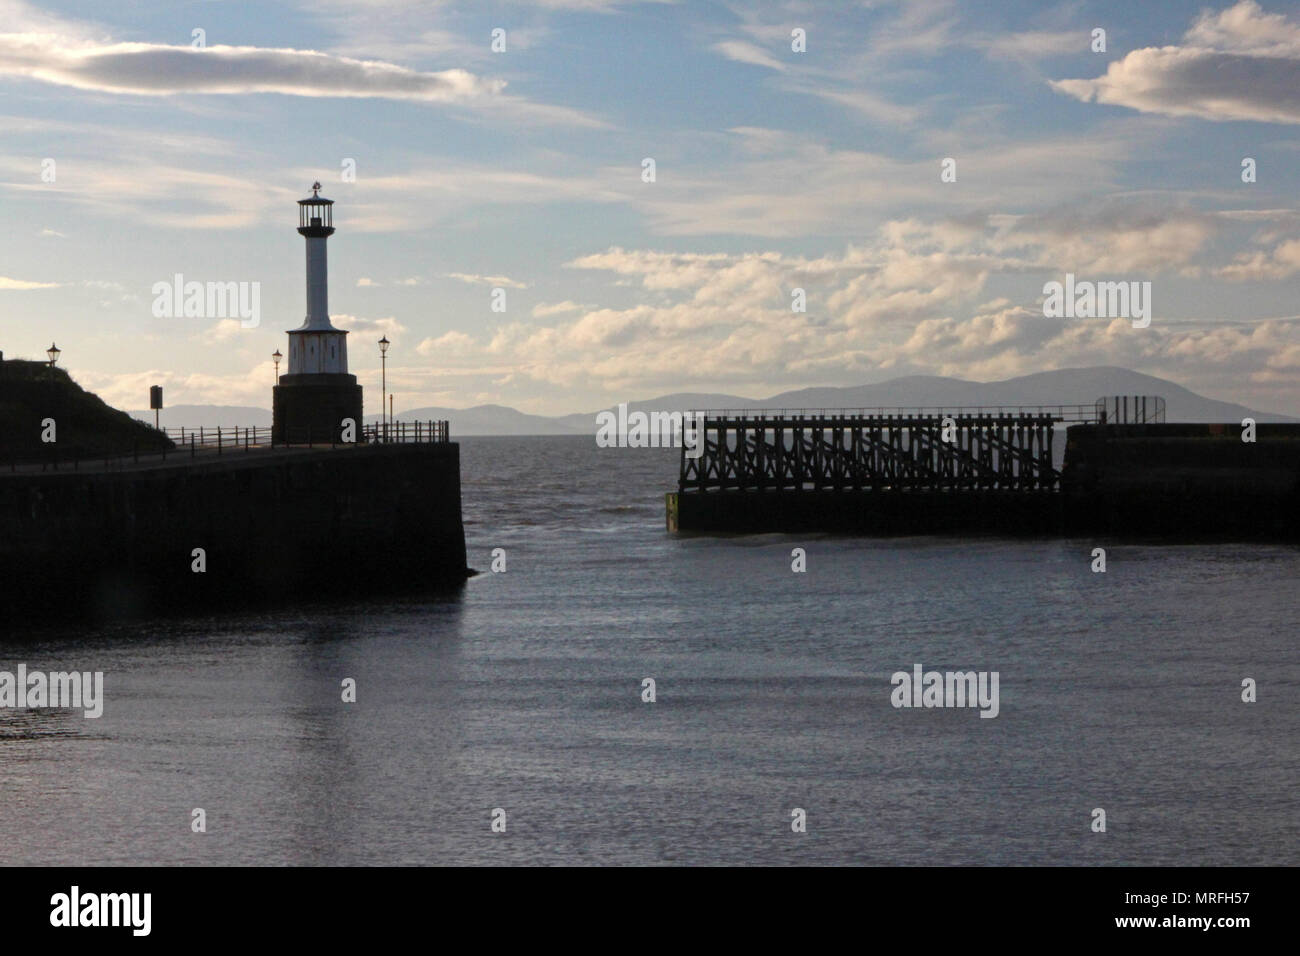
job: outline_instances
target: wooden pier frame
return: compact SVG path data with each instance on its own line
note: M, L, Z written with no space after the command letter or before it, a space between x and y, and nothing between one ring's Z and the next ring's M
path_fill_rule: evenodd
M732 491L865 491L898 492L931 491L988 491L1049 492L1059 490L1060 474L1053 465L1052 450L1054 427L1061 419L1047 413L934 415L776 415L706 417L700 427L701 453L682 447L678 493L702 493Z

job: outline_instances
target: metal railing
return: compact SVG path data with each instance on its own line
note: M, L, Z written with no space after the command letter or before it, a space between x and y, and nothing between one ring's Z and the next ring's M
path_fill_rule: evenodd
M192 446L200 449L215 448L220 449L243 445L253 447L272 444L272 430L270 426L252 427L211 427L192 428L184 427L162 429L163 433L179 446L183 446L188 449Z
M364 441L374 443L444 443L449 441L449 422L445 420L440 421L372 423L363 427Z
M25 470L56 471L68 468L74 471L89 470L119 471L134 465L160 463L176 458L195 458L260 451L398 443L408 444L421 443L443 444L449 442L449 421L438 421L378 423L363 425L353 442L343 442L338 431L308 428L289 442L277 440L271 427L168 428L161 431L176 444L171 448L141 450L138 442L133 445L132 451L105 455L74 446L50 444L48 453L20 458L13 456L0 460L0 471L16 472L20 467Z
M1159 396L1136 396L1112 396L1098 399L1095 404L1096 422L1100 424L1131 424L1164 423L1166 419L1166 403L1164 398Z
M738 409L693 409L689 414L696 418L702 417L708 420L740 420L744 421L875 418L993 418L1050 417L1058 422L1071 423L1163 423L1166 419L1166 401L1160 396L1108 396L1088 404L965 406L921 406L834 408L760 408Z
M179 446L202 449L214 448L218 450L261 446L343 444L340 430L308 428L294 430L288 442L277 438L271 426L261 427L169 428L162 431ZM364 444L381 443L446 443L449 439L449 421L444 420L364 424L356 436L356 443Z
M724 419L762 420L767 419L864 418L893 417L899 418L990 417L1004 418L1028 416L1038 417L1047 416L1066 422L1094 422L1097 414L1095 404L1052 405L946 406L934 406L830 408L762 408L740 409L704 409L692 410L691 414L713 420Z

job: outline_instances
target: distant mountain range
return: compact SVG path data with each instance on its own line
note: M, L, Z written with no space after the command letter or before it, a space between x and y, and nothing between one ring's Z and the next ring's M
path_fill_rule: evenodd
M163 429L170 428L262 427L272 425L272 415L271 410L250 406L194 405L178 405L160 410L159 424ZM131 416L152 425L154 421L154 412L150 410L135 410L127 412Z
M1088 404L1105 395L1157 395L1165 398L1168 422L1239 422L1246 416L1261 422L1295 422L1299 419L1204 397L1167 380L1117 367L1090 367L1031 374L997 382L982 383L938 376L907 376L864 386L804 388L758 399L715 393L675 393L644 401L628 402L629 411L683 411L695 409L832 408ZM502 405L482 405L461 409L431 406L400 411L397 420L450 420L452 435L479 436L594 434L596 412L551 416L532 415ZM180 405L162 411L161 422L164 427L262 426L271 424L271 413L267 409L238 406ZM152 411L132 411L130 415L152 423ZM376 421L380 416L372 415L365 420Z

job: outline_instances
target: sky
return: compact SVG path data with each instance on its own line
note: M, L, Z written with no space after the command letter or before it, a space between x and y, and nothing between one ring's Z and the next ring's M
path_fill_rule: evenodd
M168 404L271 405L272 355L305 315L304 253L295 204L317 179L337 206L329 253L331 317L349 336L350 369L366 388L367 412L377 411L381 334L391 340L386 376L396 409L498 403L541 414L575 413L680 390L762 396L805 386L861 385L919 373L988 381L1071 366L1116 365L1171 379L1199 393L1300 416L1300 7L1292 3L914 2L535 0L528 2L54 2L0 1L0 351L36 359L56 340L62 368L117 407L146 408L149 385L164 385ZM1150 282L1151 319L1045 317L1044 285L1069 275L1083 282ZM184 281L257 284L259 320L159 314L155 284Z

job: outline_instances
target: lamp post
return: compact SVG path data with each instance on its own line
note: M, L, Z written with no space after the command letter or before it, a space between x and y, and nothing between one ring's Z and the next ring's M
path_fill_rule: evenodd
M54 375L54 369L61 351L52 341L51 347L46 351L49 358L50 380L53 381Z
M386 353L391 343L387 339L385 334L378 342L381 352L381 417L384 423L384 437L387 437L387 419L384 407L383 397L386 393Z
M274 366L275 375L274 384L278 384L278 367L283 356L277 348L275 352L272 355Z

